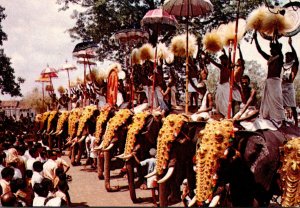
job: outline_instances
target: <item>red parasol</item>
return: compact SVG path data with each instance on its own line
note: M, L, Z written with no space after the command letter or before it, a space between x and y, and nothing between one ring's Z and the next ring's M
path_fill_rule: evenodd
M49 67L49 66L48 64L46 68L42 70L41 74L42 78L49 78L50 80L50 86L52 86L52 89L54 89L53 86L52 82L52 78L58 78L57 72L55 68ZM53 90L51 90L53 91L55 90Z
M141 25L144 27L150 27L155 30L156 30L158 35L161 29L166 29L164 30L171 29L176 29L178 23L175 17L175 16L168 14L167 12L160 8L152 10L151 10L147 12L141 21ZM151 101L152 99L151 106L151 110L153 110L154 97L155 87L155 76L157 57L157 44L155 50L154 65L153 82L152 86L152 90Z
M186 93L185 108L185 112L188 113L188 61L188 21L189 17L201 16L205 16L213 11L213 7L212 3L208 0L168 0L163 4L163 9L169 13L169 14L177 16L182 16L187 18L186 29Z

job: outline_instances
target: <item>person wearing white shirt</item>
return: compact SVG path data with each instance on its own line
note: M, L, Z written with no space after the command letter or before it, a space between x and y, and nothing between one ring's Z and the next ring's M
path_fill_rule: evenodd
M43 164L39 161L35 161L37 162L34 162L33 167L33 174L31 180L32 187L34 187L34 184L37 183L41 183L44 177L42 175L43 168Z
M29 170L33 170L33 163L38 160L36 159L38 155L36 154L38 154L36 149L35 148L31 148L29 151L30 156L27 160L26 165L26 169Z
M43 166L43 174L44 178L47 178L51 180L52 181L53 181L56 175L55 176L55 171L58 167L56 162L54 161L57 159L57 155L55 151L50 151L49 154L49 158L45 164Z

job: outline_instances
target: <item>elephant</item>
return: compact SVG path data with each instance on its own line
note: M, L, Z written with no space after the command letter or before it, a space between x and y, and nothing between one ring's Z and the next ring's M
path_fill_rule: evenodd
M112 118L115 114L115 108L113 108L110 106L105 106L100 110L100 114L97 118L96 125L96 129L95 136L97 145L98 144L100 144L102 140L101 139L103 136L104 135L108 120ZM104 169L104 153L101 151L99 151L97 161L97 168L98 178L101 180L105 179L104 178L104 173L103 175ZM99 147L94 148L97 150L98 148Z
M57 148L61 150L62 150L68 136L68 123L69 111L60 111L60 113L61 113L57 122L56 132L54 133L52 133L56 136L57 144Z
M142 201L141 199L136 197L136 193L135 188L136 185L134 179L134 168L136 167L138 171L138 175L139 179L137 184L143 183L144 177L147 173L146 168L142 168L137 164L135 160L132 156L132 153L135 152L137 157L140 162L150 157L149 152L150 148L156 148L158 132L161 127L161 115L154 115L149 112L143 112L137 114L133 117L133 121L129 128L126 139L126 143L124 152L120 158L125 159L126 161L127 176L128 180L130 196L133 203L137 203Z
M52 149L54 145L53 146L53 141L55 136L54 134L56 131L57 124L59 117L61 113L58 111L51 111L49 117L48 116L47 127L46 135L48 138L48 145L50 149Z
M210 203L210 206L268 206L273 195L281 195L280 187L277 184L279 175L277 171L280 166L280 155L279 148L289 139L300 136L300 128L292 126L283 126L276 130L259 130L254 132L235 129L232 120L224 120L222 125L219 123L207 126L207 129L199 134L199 142L196 153L197 163L197 174L196 195L188 206L192 206L196 202L201 206L205 206L206 203Z
M96 128L95 129L96 123L96 119L97 117L100 113L96 106L94 105L89 105L91 106L86 106L83 110L81 115L80 116L78 124L76 133L76 137L72 140L71 151L71 163L72 165L76 165L80 164L81 157L84 150L85 145L84 144L85 139L88 134L92 134L95 132Z
M196 141L194 137L205 125L205 122L189 122L189 119L185 116L181 114L171 114L164 118L162 129L160 129L157 141L157 157L156 170L152 173L149 174L145 177L149 177L156 174L157 176L159 188L159 204L164 207L171 203L172 203L179 199L180 193L180 185L185 178L187 178L189 185L191 195L195 186L195 173L193 169L193 158L195 154L196 146Z
M104 171L105 187L108 192L118 191L120 187L112 187L110 184L110 176L111 162L111 158L115 156L115 155L119 155L124 151L126 134L127 132L127 127L131 122L132 117L133 113L128 109L120 109L108 122L104 136L99 148L103 152L104 156ZM125 165L122 162L121 165Z

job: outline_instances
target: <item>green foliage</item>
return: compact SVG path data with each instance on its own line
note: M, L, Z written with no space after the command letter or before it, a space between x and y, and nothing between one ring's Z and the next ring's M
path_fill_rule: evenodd
M0 90L2 94L9 94L12 96L22 96L22 95L20 91L20 83L22 83L25 81L24 79L19 77L17 81L19 82L16 82L14 74L14 70L11 66L10 58L5 55L4 51L1 47L0 50ZM5 32L2 29L2 20L4 20L6 16L4 13L4 8L0 6L0 46L4 45L3 44L3 41L7 40L7 36Z

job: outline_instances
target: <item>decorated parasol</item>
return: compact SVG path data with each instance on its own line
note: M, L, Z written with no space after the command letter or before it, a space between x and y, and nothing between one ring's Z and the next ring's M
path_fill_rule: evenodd
M161 8L151 10L147 12L141 21L141 25L146 28L150 28L154 30L155 30L159 37L159 34L162 29L167 30L177 29L176 28L178 24L178 23L175 17L175 16L169 14ZM154 63L154 68L153 79L151 101L152 99L151 106L151 110L153 110L154 97L155 87L155 76L157 60L157 44L155 48Z
M88 40L84 40L83 42L77 44L74 48L72 53L74 57L78 58L77 64L78 63L80 63L84 65L84 86L86 86L86 65L88 65L90 73L91 73L91 70L90 65L95 65L93 61L89 60L94 58L97 56L95 50L97 49L98 45L93 41ZM86 93L84 96L84 106L86 103Z
M131 51L132 46L133 46L139 43L143 43L148 41L149 37L149 36L148 32L142 29L138 29L132 28L134 29L125 29L118 31L114 34L112 36L110 39L115 41L119 43L120 45L124 45L128 44L129 46L129 51ZM133 75L133 69L132 65L130 66L131 70L131 80L130 78L131 86L131 105L134 106L134 94ZM130 65L132 62L133 61L130 61ZM129 52L129 56L130 58L130 54Z
M39 82L42 83L42 111L44 111L44 83L46 82L50 82L50 78L48 77L44 77L40 76L39 78L35 80L35 82Z
M68 78L68 82L69 94L70 92L70 80L69 71L72 71L77 69L77 67L73 64L67 62L67 59L65 63L59 70L60 71L67 71Z
M50 68L48 64L46 68L42 70L41 74L42 78L49 78L50 80L50 87L49 91L54 91L53 85L52 82L52 78L58 78L57 72L55 68L51 67Z
M163 9L171 15L180 16L186 17L187 22L186 23L186 93L185 108L185 112L188 113L188 23L189 17L204 16L212 12L213 11L213 7L212 3L208 0L168 0L163 4Z

